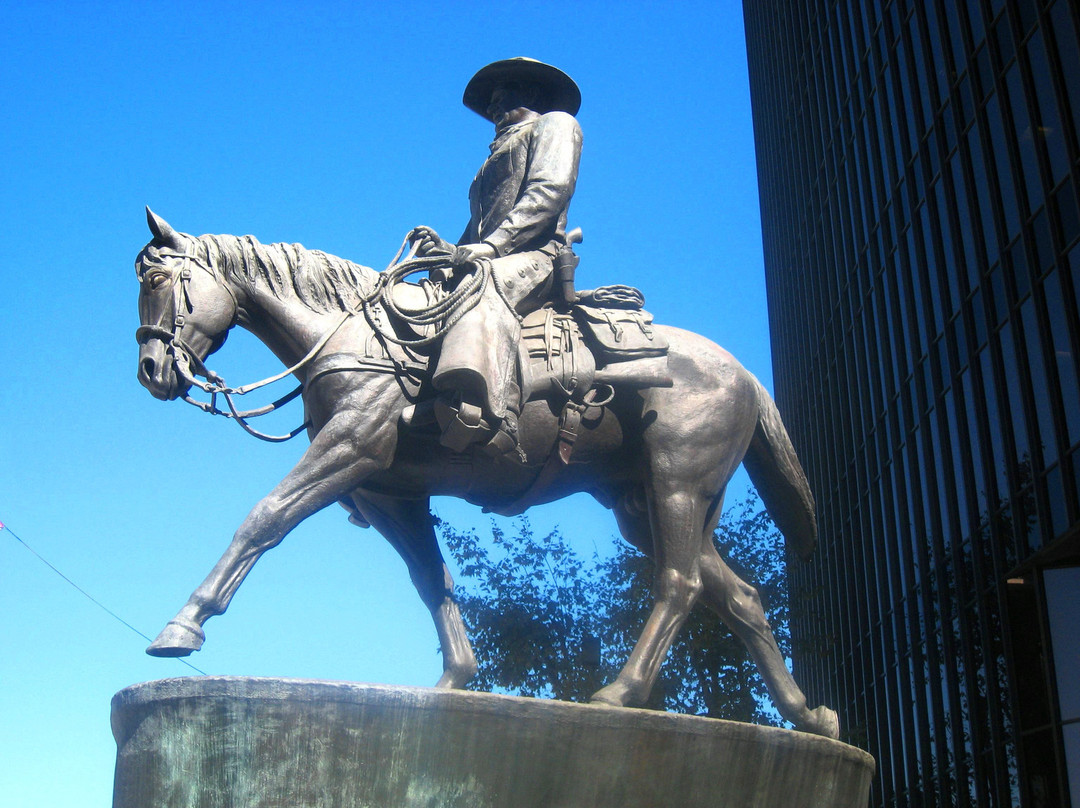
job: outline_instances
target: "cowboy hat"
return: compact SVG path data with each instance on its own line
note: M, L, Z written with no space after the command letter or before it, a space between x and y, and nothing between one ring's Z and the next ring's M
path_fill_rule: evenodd
M538 86L542 92L534 111L543 114L557 109L574 115L578 112L581 102L580 90L576 84L567 74L555 67L527 57L517 57L495 62L480 69L467 84L463 96L464 105L489 121L487 110L493 92L501 83L518 82Z

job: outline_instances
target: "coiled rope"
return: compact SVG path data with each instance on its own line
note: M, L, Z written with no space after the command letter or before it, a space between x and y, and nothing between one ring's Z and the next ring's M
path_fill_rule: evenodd
M450 253L442 252L415 258L415 244L404 260L397 262L408 242L406 238L391 264L381 273L377 285L361 302L366 319L380 337L396 344L411 348L420 348L437 342L469 311L477 305L491 278L491 264L483 259L475 262L476 271L463 275L452 291L446 292L444 287L434 286L430 287L435 293L435 300L428 305L415 308L403 307L394 300L394 288L409 276L421 272L450 267ZM384 328L378 314L373 308L380 304L390 317L421 331L431 328L435 329L426 336L410 338L400 337Z

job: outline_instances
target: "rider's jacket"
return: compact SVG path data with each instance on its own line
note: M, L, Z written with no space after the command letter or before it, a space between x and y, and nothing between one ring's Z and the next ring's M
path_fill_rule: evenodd
M562 111L553 111L509 127L498 135L490 147L491 153L477 173L469 192L471 219L458 244L485 242L493 247L499 257L539 249L554 257L565 233L567 212L576 182L582 143L582 131L574 117Z
M489 243L498 255L489 262L494 283L487 285L478 303L465 313L444 337L432 380L437 389L457 391L497 420L520 408L516 358L520 326L515 314L524 315L544 303L558 249L564 241L567 211L575 187L583 134L576 120L566 112L556 111L534 117L499 132L470 189L471 220L458 244Z

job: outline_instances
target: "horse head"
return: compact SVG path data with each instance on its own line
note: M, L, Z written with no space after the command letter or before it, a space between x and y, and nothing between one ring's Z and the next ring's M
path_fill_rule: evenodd
M139 354L138 379L157 399L170 400L186 395L193 382L193 373L206 373L203 361L223 344L229 330L237 320L239 307L235 294L214 266L208 251L199 239L174 230L170 225L147 208L147 219L153 238L139 254L135 266L140 285L139 306L140 326L136 334L140 347Z

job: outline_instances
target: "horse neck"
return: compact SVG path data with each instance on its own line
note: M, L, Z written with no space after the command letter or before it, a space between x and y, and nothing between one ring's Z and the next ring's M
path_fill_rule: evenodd
M296 244L262 244L250 236L204 236L199 239L205 244L221 280L233 293L239 306L237 323L262 341L286 365L296 364L348 310L358 310L362 296L374 287L378 275L375 271L320 252L307 250Z

